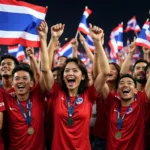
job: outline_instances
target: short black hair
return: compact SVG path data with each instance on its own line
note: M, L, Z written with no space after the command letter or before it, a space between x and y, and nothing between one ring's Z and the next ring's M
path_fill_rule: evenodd
M150 63L148 63L145 68L145 74L146 72L150 67Z
M59 55L58 60L63 57L67 59L68 57L63 55L61 56L60 57Z
M136 70L135 69L135 67L138 63L142 63L142 62L147 64L149 63L145 60L142 59L138 60L137 60L133 66L133 70L132 71Z
M15 73L19 71L24 71L29 73L31 80L34 80L34 77L33 72L29 64L25 63L21 63L15 67L12 72L12 76L14 76Z
M18 65L19 65L19 63L17 59L13 56L8 54L4 54L1 58L0 61L0 65L1 63L4 59L12 59L14 62L15 66Z
M55 67L51 70L52 72L56 71L60 71L61 69L61 67L57 66L59 67Z
M137 86L136 80L133 78L133 76L129 74L124 74L122 75L121 75L118 81L118 86L120 81L120 80L127 77L128 78L132 79L135 85L135 89Z
M60 72L60 74L59 81L62 88L65 92L68 92L68 90L65 83L63 79L63 76L65 68L66 67L68 63L73 62L78 66L82 73L85 78L83 79L85 80L81 80L78 90L78 94L81 94L82 93L87 89L88 85L88 76L87 71L85 66L81 60L77 58L68 58L66 61L66 63L62 68Z

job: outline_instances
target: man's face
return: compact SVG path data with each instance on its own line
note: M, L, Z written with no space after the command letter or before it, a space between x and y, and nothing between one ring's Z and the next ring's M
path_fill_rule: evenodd
M12 72L15 67L14 61L12 59L8 58L5 59L1 62L0 69L2 77L7 76L11 76L12 74Z
M121 99L121 100L126 101L128 101L134 98L134 94L136 93L135 83L134 82L131 78L127 77L122 78L119 82L118 89L118 93Z
M134 69L133 76L137 82L142 83L140 84L145 84L146 82L145 69L145 68L147 64L144 62L140 62L137 64L136 65Z
M57 66L62 67L66 62L67 58L65 57L60 57L58 61Z
M25 71L18 71L14 74L13 81L13 88L15 89L16 93L16 94L20 95L24 95L28 93L29 93L30 89L33 85L33 80L32 82L29 74L29 73Z

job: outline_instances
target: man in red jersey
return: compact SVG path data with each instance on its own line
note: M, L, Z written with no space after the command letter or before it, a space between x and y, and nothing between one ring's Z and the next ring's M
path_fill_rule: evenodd
M109 112L108 121L108 127L107 146L107 150L117 150L115 149L124 150L130 149L135 150L144 150L144 142L145 120L147 116L149 111L147 107L148 103L150 100L150 89L149 91L150 83L150 77L148 80L145 87L145 91L143 92L137 91L136 86L136 82L132 76L128 74L124 74L126 75L121 76L118 83L118 92L119 96L115 97L113 94L108 92L109 91L107 85L105 85L105 87L102 93L104 100L105 98L105 103L108 108ZM98 89L98 84L97 87Z
M0 68L2 79L2 86L1 90L3 90L9 93L14 92L14 89L12 87L12 71L15 67L15 66L19 64L19 63L15 57L8 54L1 56L0 64ZM4 114L4 118L2 131L2 135L3 139L2 141L1 139L0 142L3 146L3 140L4 140L4 145L6 150L8 149L9 145L9 140L8 125L7 113L5 111Z
M43 117L45 92L47 90L48 92L51 88L50 84L51 82L52 81L48 78L54 75L49 71L48 58L47 49L47 45L45 41L46 36L45 32L47 32L47 26L46 22L41 22L40 26L38 28L38 32L40 36L41 44L41 68L42 72L41 75L41 79L38 85L36 85L32 90L33 84L33 73L30 68L29 65L25 64L21 64L15 67L12 74L13 74L13 87L16 93L16 97L12 97L6 93L7 92L2 91L3 97L5 103L5 107L8 113L9 119L10 142L10 146L9 149L12 150L27 150L29 149L44 150L45 145L44 142L44 124L43 126L44 121Z

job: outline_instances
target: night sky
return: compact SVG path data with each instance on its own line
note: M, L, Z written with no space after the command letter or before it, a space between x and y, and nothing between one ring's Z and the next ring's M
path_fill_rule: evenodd
M88 22L96 25L100 27L104 30L105 34L105 44L106 46L109 39L109 37L110 33L114 27L116 27L119 23L123 22L124 24L124 29L126 26L126 22L130 19L135 15L140 26L140 28L149 16L150 4L150 0L140 0L142 1L136 0L86 0L52 0L38 0L34 1L28 0L27 2L44 6L48 6L48 11L46 19L47 23L48 21L48 25L50 28L53 24L60 23L60 22L66 24L64 33L62 38L61 39L62 44L64 42L64 38L66 37L70 39L75 36L84 8L87 6L93 11L91 15L89 16L88 21ZM124 42L128 36L132 41L132 39L134 34L131 30L131 32L127 33L124 34Z
M105 46L109 45L108 44L109 36L112 29L116 27L119 23L123 22L124 24L124 29L126 26L126 22L130 19L135 15L140 26L141 27L148 17L150 17L149 13L150 7L150 0L102 0L51 0L23 0L25 1L34 4L44 6L48 6L48 12L46 17L46 21L47 21L49 27L57 23L62 23L66 24L64 33L60 40L61 44L63 45L66 41L63 39L66 37L69 39L73 38L75 35L80 21L84 10L85 6L87 6L93 11L91 15L90 15L88 19L88 23L91 23L100 27L104 30L105 36ZM134 34L132 31L128 33L124 33L124 40L125 42L128 36L132 41ZM50 36L50 32L48 38L48 40Z

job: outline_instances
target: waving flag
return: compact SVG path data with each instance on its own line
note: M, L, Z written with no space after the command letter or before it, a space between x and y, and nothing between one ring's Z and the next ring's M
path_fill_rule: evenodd
M67 42L64 46L59 49L59 51L58 51L60 56L72 57L72 48L71 41Z
M85 34L89 34L89 28L87 22L87 20L88 16L93 12L91 10L86 7L83 14L79 25L78 30L84 33Z
M111 49L110 54L111 58L113 58L113 59L117 57L118 50L122 50L123 46L123 23L120 24L115 28L112 30L110 37L110 41L108 43Z
M147 20L144 24L141 31L138 36L136 40L137 41L135 41L137 46L143 46L147 48L150 48L150 38L149 40L150 34L149 35L150 31L150 22Z
M86 42L89 49L93 52L94 52L95 47L92 39L90 35L87 35L86 38Z
M45 19L46 11L47 13L47 8L30 4L22 1L10 0L0 0L0 44L3 45L11 45L20 44L24 46L37 47L41 46L40 45L40 40L37 31L37 27L41 21Z
M9 46L8 49L8 53L13 56L17 58L18 61L21 61L25 59L25 57L26 57L22 46L20 44L17 46Z
M146 37L149 42L150 40L150 24L148 29L147 27L145 34L146 32Z
M127 23L127 28L126 26L125 32L129 32L128 31L132 30L136 33L137 33L141 30L139 25L138 24L135 16L133 16Z
M123 48L123 23L119 24L116 28L113 29L111 33L110 38L115 40L116 41L117 49L120 50Z

